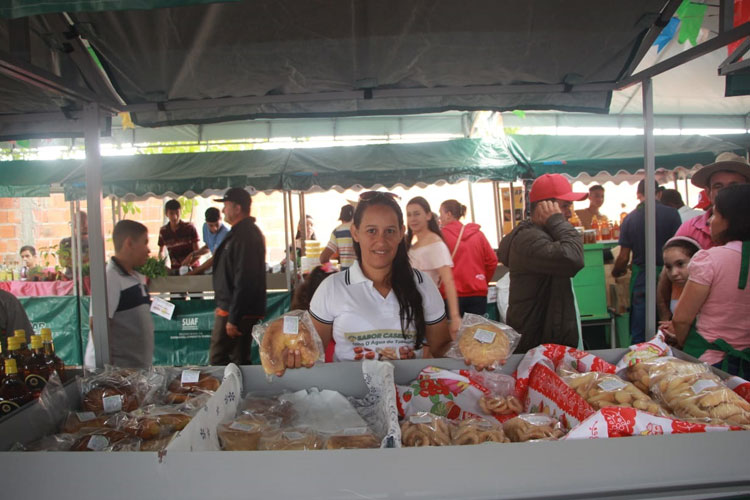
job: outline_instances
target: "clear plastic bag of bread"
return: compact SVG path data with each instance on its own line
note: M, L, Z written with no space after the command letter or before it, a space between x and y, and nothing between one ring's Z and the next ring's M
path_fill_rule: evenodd
M26 444L16 443L7 451L69 451L73 443L77 441L79 437L77 433L61 433L52 435L44 436Z
M180 411L175 407L160 407L151 407L147 409L140 409L127 415L125 419L115 427L145 441L160 439L173 434L182 430L189 424L192 419L192 415Z
M522 414L503 423L503 429L507 437L513 442L522 442L544 440L556 440L562 437L565 433L562 426L558 420L548 415L540 413L533 414Z
M509 375L497 372L487 371L478 372L473 370L469 378L477 381L481 386L489 391L481 396L478 403L483 412L489 415L506 415L519 414L523 412L523 404L517 395L515 389L516 379Z
M678 359L671 356L665 356L648 359L638 362L628 367L626 371L626 378L630 381L643 392L650 394L652 389L652 384L659 379L665 377L670 378L674 376L684 376L711 372L710 368L706 365L702 363L694 363Z
M107 414L103 413L99 415L90 411L68 411L62 422L60 429L61 433L73 434L79 432L85 428L102 428L107 427L106 423L110 420L113 414Z
M186 368L179 370L173 370L170 374L170 381L167 387L167 393L164 400L168 404L176 404L183 403L195 397L200 394L212 394L221 386L221 380L207 372L203 371L199 368Z
M241 414L231 421L222 423L218 425L217 430L219 441L222 449L228 451L251 451L258 450L261 437L266 434L279 430L281 426L281 418L268 414L264 416L260 415Z
M275 396L263 396L248 394L239 405L239 410L241 414L268 419L278 419L281 426L287 427L291 427L295 420L297 414L293 405L289 401L281 400Z
M353 429L344 429L327 437L325 448L330 450L339 449L372 449L381 447L381 441L367 428L357 428Z
M514 351L520 340L520 335L510 326L490 320L475 314L467 313L463 316L456 340L446 354L447 357L464 360L467 365L471 365L477 370L487 369L492 370L504 364L508 358Z
M596 410L608 407L622 407L633 408L660 416L669 416L669 412L664 409L661 405L631 383L622 379L614 374L599 372L591 372L581 373L565 365L559 365L558 374L562 379Z
M451 435L449 422L446 418L429 413L424 412L420 412L406 418L401 424L401 438L403 446L410 447L433 446L446 446L451 444Z
M263 450L294 450L298 451L309 450L319 450L324 448L325 444L325 439L312 429L303 427L297 428L289 428L273 430L262 435L258 444L258 449Z
M497 422L481 419L467 419L465 420L452 422L450 425L451 437L451 444L456 445L469 445L480 444L489 442L506 443L510 441L505 434L502 425Z
M322 342L307 311L293 310L274 320L253 327L252 335L260 347L260 353L261 363L266 374L281 376L286 369L287 354L291 350L300 352L301 365L310 368L317 362L324 362L325 358Z
M123 431L114 429L102 429L84 430L77 435L77 438L70 448L70 451L139 451L141 446L141 440Z
M154 402L158 394L164 390L165 378L163 370L159 369L144 370L119 368L108 365L103 371L90 372L78 380L82 401L81 407L83 411L92 411L98 415L105 413L115 413L119 411L130 412L142 405Z
M664 361L650 370L651 393L669 408L675 416L688 419L695 419L714 424L738 425L739 426L750 425L750 403L727 387L718 376L711 371L707 365L689 362L673 358L660 358Z

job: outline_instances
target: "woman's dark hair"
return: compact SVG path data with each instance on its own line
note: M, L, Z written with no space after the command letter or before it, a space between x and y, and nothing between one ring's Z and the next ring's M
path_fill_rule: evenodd
M441 208L445 211L449 213L457 220L465 216L467 210L467 206L460 204L456 199L445 200L441 205Z
M314 231L306 238L302 238L302 234L299 228L303 221L301 218L298 224L298 229L296 234L295 237L296 240L304 239L311 240L315 240L317 239ZM307 214L305 218L305 231L306 229L306 221L309 220L313 220L313 217L311 215Z
M404 240L402 239L398 245L395 257L392 263L390 279L393 292L399 304L399 312L402 334L406 339L406 332L409 326L413 321L416 331L415 346L418 350L422 345L425 337L426 328L422 298L414 279L414 271L410 264ZM399 227L403 227L404 221L402 211L394 198L387 193L377 192L369 192L362 195L354 213L353 224L355 228L359 228L365 211L371 206L379 205L391 208L397 216ZM361 247L355 240L353 244L358 262L362 261Z
M316 266L305 278L303 282L296 287L291 303L290 310L308 310L313 296L315 292L324 279L337 271L333 270L329 272L325 270L323 266Z
M432 216L428 221L428 229L439 236L444 242L444 238L434 213L432 212L429 204L426 199L420 196L418 196L411 199L407 204L407 211L409 205L415 204L420 206L426 214L430 214ZM412 244L413 234L411 228L408 228L406 237L405 239L407 252L409 250Z
M693 256L700 248L696 242L691 242L686 239L682 239L678 236L667 241L663 247L662 251L665 251L670 248L677 248L682 250L688 257L692 258Z
M727 229L715 237L716 242L720 244L725 244L731 241L750 241L750 202L750 184L738 184L736 185L731 185L720 190L714 200L714 205L713 209L719 213L727 222Z

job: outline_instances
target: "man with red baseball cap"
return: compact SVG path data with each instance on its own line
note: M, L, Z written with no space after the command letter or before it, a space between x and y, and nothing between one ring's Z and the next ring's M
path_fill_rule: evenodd
M588 193L573 193L570 182L561 174L544 174L533 182L529 196L532 219L523 221L500 242L499 253L500 261L510 268L510 285L507 323L523 336L516 351L523 352L544 343L553 343L577 347L580 333L571 279L584 265L582 238L567 220L572 216L572 202L587 199Z

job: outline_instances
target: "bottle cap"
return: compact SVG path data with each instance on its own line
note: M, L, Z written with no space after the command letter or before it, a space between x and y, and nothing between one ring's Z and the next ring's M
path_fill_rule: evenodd
M8 337L7 342L7 346L9 351L15 350L19 349L20 345L19 347L18 339L14 337Z
M43 345L42 339L41 336L37 335L33 335L32 337L31 335L31 345L32 349L41 349Z
M18 338L26 338L26 334L25 330L21 329L18 329L14 330L14 336Z
M45 328L41 328L40 333L43 337L47 334L51 336L51 329L47 327L43 327Z
M45 342L50 342L52 341L52 337L51 330L48 328L43 328L41 331L41 337L44 343Z
M12 358L8 359L5 359L5 370L6 374L10 374L17 373L17 367L16 360Z

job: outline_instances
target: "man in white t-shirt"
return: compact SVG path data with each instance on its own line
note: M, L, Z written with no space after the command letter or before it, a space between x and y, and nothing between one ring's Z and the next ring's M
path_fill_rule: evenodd
M371 280L364 276L358 262L356 261L346 271L329 276L320 285L310 304L310 313L319 323L333 325L333 339L336 343L334 359L338 361L347 360L378 359L384 350L392 350L398 353L401 347L414 347L416 334L416 330L412 324L403 335L399 314L399 304L392 290L385 298L375 289ZM431 279L419 271L414 270L418 290L422 296L425 321L426 325L437 324L445 318L445 306L439 291Z

